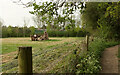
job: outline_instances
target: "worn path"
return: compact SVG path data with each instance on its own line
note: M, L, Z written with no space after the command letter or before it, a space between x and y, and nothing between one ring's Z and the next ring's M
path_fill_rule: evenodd
M102 71L99 73L118 73L118 59L117 55L118 51L118 47L119 45L115 46L112 46L114 47L107 48L103 51L101 61Z

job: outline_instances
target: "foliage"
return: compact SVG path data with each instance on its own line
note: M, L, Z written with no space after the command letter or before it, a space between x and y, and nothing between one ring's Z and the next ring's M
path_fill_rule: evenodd
M44 34L44 30L38 30L38 28L33 27L35 26L27 27L16 27L8 26L10 27L2 26L2 35L3 39L5 37L25 37L23 36L29 37L31 35L38 34L39 35L43 35ZM78 27L73 30L65 31L51 30L47 27L48 28L47 32L50 37L84 37L86 35L86 31L84 31ZM24 34L24 30L25 28L25 32Z
M74 12L77 11L79 11L79 9L83 9L84 5L83 7L83 2L75 3L77 2L64 2L66 3L62 2L64 3L60 6L59 7L59 3L52 1L54 2L40 2L38 5L36 2L32 2L34 3L30 6L32 6L34 10L29 12L34 15L35 15L36 18L34 18L34 21L37 22L38 27L43 27L41 26L46 25L47 27L47 29L60 30L60 29L65 30L65 29L68 30L74 30L75 26L75 20L74 16L75 16Z
M87 32L80 30L76 32L77 31L61 31L49 30L48 33L49 36L52 37L84 37L85 36Z
M81 16L82 23L82 27L88 31L89 32L93 34L95 34L95 30L96 30L98 25L97 22L97 21L99 17L98 11L99 12L98 10L97 12L97 7L99 3L95 2L87 2L86 4L86 8L82 10L84 10L84 11Z
M32 26L32 27L30 27L28 28L28 27L12 27L12 26L7 27L7 26L2 26L2 38L4 38L4 37L24 37L24 36L29 37L31 34L35 34L35 30L36 28ZM25 29L25 31L24 30ZM25 32L25 33L24 33Z
M120 33L120 28L119 30L120 26L120 8L119 10L120 6L120 2L113 2L115 3L111 3L101 4L103 3L99 4L99 7L101 7L100 9L103 9L102 5L107 6L106 9L105 14L102 14L104 15L99 18L101 19L98 19L98 25L99 23L100 27L98 27L102 37L110 39L115 39L119 40L120 36L119 31Z
M98 60L97 61L96 57L93 52L89 53L88 53L83 56L82 55L79 59L79 64L76 65L77 69L76 73L98 73L101 68L101 67Z
M120 23L119 19L120 21L120 17L119 14L120 16L120 11L119 6L120 8L120 2L104 2L98 3L88 2L90 3L86 3L86 8L85 8L83 13L82 14L82 22L83 28L84 28L93 35L95 34L97 36L107 39L114 39L119 40L120 36L119 31L120 33Z
M115 45L120 44L120 42L111 41L107 41L104 39L96 38L95 41L91 42L89 46L89 51L88 51L81 55L79 55L77 60L79 60L78 64L75 66L77 67L76 70L77 70L76 73L99 73L100 69L101 71L100 60L101 54L104 49Z
M50 71L50 73L59 73L57 74L62 73L67 73L86 74L93 73L91 74L95 73L99 73L101 69L100 63L100 59L102 51L106 48L114 45L118 44L118 42L112 41L107 41L104 39L97 38L92 42L91 42L89 47L89 51L87 51L81 50L79 45L77 44L73 44L73 45L75 48L71 51L69 55L68 54L65 58L64 57L62 61L55 65L55 68L54 66L53 70ZM68 45L67 42L66 45Z
M30 29L32 36L35 32L35 28L36 27L32 26L28 28Z
M8 36L11 37L12 31L12 27L10 26L7 28Z

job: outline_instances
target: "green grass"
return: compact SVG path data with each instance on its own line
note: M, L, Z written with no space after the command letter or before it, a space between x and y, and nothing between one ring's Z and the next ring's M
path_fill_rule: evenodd
M3 63L2 66L2 71L5 72L10 73L14 73L18 72L17 66L18 68L17 59L14 59L14 58L17 53L13 54L10 52L14 52L19 49L16 47L23 46L32 46L32 48L33 54L32 52L33 60L33 72L36 73L40 73L44 72L47 73L45 72L51 73L53 71L55 72L59 69L56 69L57 63L64 65L67 65L69 61L66 61L67 59L69 60L68 58L71 53L76 48L77 44L80 44L80 40L81 41L85 38L83 37L67 37L69 38L64 37L60 38L61 37L53 38L51 36L50 40L42 41L30 41L30 38L3 38L2 41L2 53L4 54L6 58L2 60L8 60L8 62ZM7 58L9 55L10 57L11 58ZM62 64L63 61L65 61L67 62L65 62Z
M10 52L15 52L18 48L16 47L23 46L32 46L32 48L33 54L32 52L33 60L33 72L36 73L71 73L94 73L99 72L100 68L99 60L102 52L105 48L119 44L118 42L112 41L107 42L107 41L101 39L97 39L94 41L90 43L89 48L89 52L85 52L85 53L79 48L83 45L80 45L81 41L84 40L84 37L65 37L59 38L61 37L57 37L53 38L50 38L50 40L42 41L30 41L30 38L6 38L2 39L2 47L3 54L4 54L6 58L5 59L3 58L2 60L8 60L8 62L2 63L2 71L8 73L14 73L18 72L18 66L17 59L12 58L15 56L15 55ZM120 51L119 49L119 53L120 55ZM9 59L8 57L9 55Z
M18 47L21 46L32 46L33 49L45 48L48 47L48 48L52 45L56 45L57 44L66 42L66 41L74 40L77 38L74 38L70 37L72 38L67 38L67 40L65 38L61 38L57 37L58 38L50 38L49 40L43 41L31 41L30 38L3 38L2 41L2 54L4 54L12 52L18 50Z
M54 39L51 39L47 40L44 41L61 41L63 40Z

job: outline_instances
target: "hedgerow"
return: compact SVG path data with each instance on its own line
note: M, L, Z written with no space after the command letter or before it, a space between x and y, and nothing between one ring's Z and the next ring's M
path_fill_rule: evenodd
M74 69L76 69L76 73L99 73L101 69L100 60L100 56L101 58L102 53L104 50L104 49L109 47L112 46L119 44L120 44L120 42L112 41L107 41L103 39L97 39L99 38L96 39L92 42L89 44L89 50L87 51L85 51L81 54L76 54L76 57L78 61L77 62L76 68ZM76 61L75 59L74 61Z

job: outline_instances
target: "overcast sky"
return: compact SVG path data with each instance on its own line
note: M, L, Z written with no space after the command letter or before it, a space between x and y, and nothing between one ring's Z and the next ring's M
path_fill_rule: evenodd
M24 18L28 20L30 20L29 25L29 26L34 25L33 20L32 22L32 17L33 15L28 12L33 9L31 8L24 8L24 6L13 3L12 0L0 0L0 18L4 20L4 23L7 27L8 25L17 26L23 26L24 22Z
M28 27L29 26L34 26L34 21L33 23L32 17L33 15L28 12L33 9L31 8L23 8L24 6L13 3L12 1L17 1L15 0L0 0L0 19L3 19L4 21L4 25L9 26L7 25L18 26L23 26L24 22L24 18L28 20L30 20L29 23ZM29 0L21 0L25 2L26 1L31 1ZM42 1L47 1L45 0L39 0ZM114 1L118 1L120 0L116 0Z
M13 1L18 1L16 0L0 0L0 18L3 19L4 23L4 25L9 26L9 25L16 26L20 26L20 27L24 25L24 18L28 20L29 20L29 25L27 26L35 26L35 25L32 19L33 15L28 12L33 9L31 8L23 8L26 6L15 4L17 3L13 3ZM25 1L31 1L29 0L22 0L25 4ZM50 1L48 0L44 0L45 1ZM44 1L42 0L40 0L40 1Z

